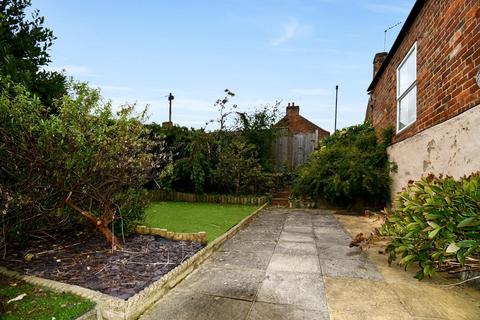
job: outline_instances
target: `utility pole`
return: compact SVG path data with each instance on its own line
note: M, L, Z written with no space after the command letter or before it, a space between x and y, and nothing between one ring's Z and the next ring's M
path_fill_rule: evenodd
M336 132L337 128L337 113L338 97L338 91L339 87L340 86L336 85L336 90L335 107L335 116L334 129L334 133Z
M169 93L168 99L169 103L169 122L172 123L172 102L174 99L174 95L173 97L172 93Z

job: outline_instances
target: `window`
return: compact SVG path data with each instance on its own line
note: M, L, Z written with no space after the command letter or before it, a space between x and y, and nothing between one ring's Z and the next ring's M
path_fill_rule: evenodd
M415 43L397 69L397 133L401 131L416 121L416 96L417 92L416 87L416 76L417 72L416 57L416 43Z

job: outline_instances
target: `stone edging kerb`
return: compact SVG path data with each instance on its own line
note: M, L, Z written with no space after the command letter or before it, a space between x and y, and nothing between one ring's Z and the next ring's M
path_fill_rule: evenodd
M166 230L168 229L156 228L151 228L143 225L139 225L135 227L135 232L139 234L146 235L157 235L170 240L175 241L193 241L197 242L201 244L206 244L206 232L190 233L179 233Z
M214 252L225 242L231 238L254 219L269 203L265 203L261 207L245 218L221 236L210 243L190 258L176 267L160 279L127 300L120 299L100 292L78 286L33 276L23 275L0 266L0 273L13 278L21 279L28 283L47 288L53 291L60 292L68 292L88 299L96 303L97 319L114 320L131 320L136 319L151 306L186 277Z

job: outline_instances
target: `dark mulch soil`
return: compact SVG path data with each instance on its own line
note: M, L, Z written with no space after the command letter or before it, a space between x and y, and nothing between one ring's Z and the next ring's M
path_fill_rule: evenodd
M30 241L27 246L22 246L13 244L9 248L13 254L7 255L6 260L0 260L0 264L8 268L28 275L32 275L93 289L123 299L127 299L157 280L201 249L202 245L195 242L177 241L170 241L157 236L136 235L126 238L122 251L111 252L103 237L89 231L76 232L64 232L41 239ZM35 256L27 263L23 258L29 253Z

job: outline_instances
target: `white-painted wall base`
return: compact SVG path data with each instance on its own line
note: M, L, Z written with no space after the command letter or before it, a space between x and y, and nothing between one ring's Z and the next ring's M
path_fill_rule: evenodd
M389 159L398 165L398 172L392 174L393 181L392 186L392 197L407 185L409 180L417 180L430 173L448 175L457 178L480 170L480 104L453 118L426 130L414 136L393 145L388 148Z

